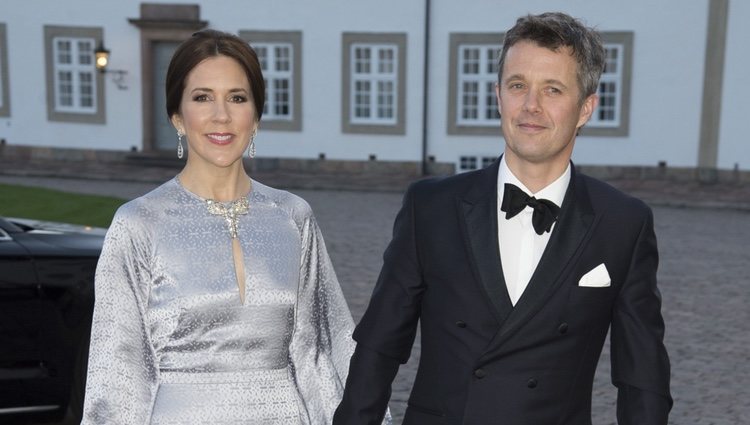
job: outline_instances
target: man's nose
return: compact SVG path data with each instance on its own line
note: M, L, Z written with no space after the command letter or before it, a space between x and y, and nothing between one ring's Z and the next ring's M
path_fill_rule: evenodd
M538 112L541 110L541 106L539 96L537 92L533 90L529 90L526 94L525 98L524 107L527 111L532 112Z

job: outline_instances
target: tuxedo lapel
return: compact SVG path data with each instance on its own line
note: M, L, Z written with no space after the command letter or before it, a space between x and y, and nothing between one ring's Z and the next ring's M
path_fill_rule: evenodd
M567 268L574 263L584 243L594 226L595 217L585 185L572 166L572 178L561 208L559 219L536 269L521 297L505 322L490 347L498 345L509 336L539 310L560 285L567 274Z
M477 173L477 182L467 194L457 200L459 215L462 219L462 228L466 246L473 261L472 267L477 281L481 282L481 289L491 303L492 310L499 324L503 322L513 308L507 290L503 275L498 244L497 199L497 175L499 164L499 159L491 166Z

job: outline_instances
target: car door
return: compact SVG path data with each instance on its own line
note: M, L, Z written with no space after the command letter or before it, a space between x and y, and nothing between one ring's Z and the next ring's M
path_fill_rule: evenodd
M11 227L0 227L0 422L6 423L20 414L24 415L57 411L61 407L58 398L49 395L49 388L44 388L50 373L45 357L45 337L43 317L43 308L39 295L39 284L35 270L33 257L15 238L21 234Z
M75 423L80 422L81 409L85 380L86 361L93 299L93 275L101 244L101 237L61 231L48 231L0 218L0 424L46 423L59 420L66 415Z

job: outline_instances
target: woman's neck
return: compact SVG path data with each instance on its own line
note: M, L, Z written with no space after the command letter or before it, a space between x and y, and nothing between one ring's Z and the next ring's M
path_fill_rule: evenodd
M191 192L203 198L210 199L221 202L226 202L238 199L246 195L250 192L251 186L251 181L240 161L238 161L237 166L232 166L224 168L210 167L212 168L192 166L188 163L180 173L178 177L182 186Z

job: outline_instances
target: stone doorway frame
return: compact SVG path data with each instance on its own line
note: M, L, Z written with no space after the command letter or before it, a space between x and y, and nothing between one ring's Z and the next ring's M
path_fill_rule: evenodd
M128 21L140 29L141 51L142 104L143 132L142 149L143 153L155 155L161 151L157 150L154 130L154 107L151 97L154 89L153 72L153 47L156 42L184 41L195 32L208 27L208 21L200 20L200 5L180 4L165 4L144 3L140 4L140 18L129 18Z

